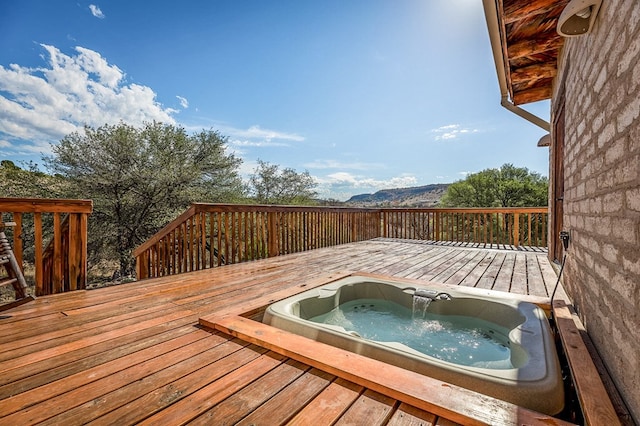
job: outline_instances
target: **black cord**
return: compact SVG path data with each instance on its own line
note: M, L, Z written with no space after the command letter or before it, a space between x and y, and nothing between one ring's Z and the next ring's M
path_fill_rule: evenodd
M562 259L560 271L559 270L557 281L553 290L550 301L551 309L551 317L553 320L553 303L554 297L560 282L566 259L567 254L565 252Z

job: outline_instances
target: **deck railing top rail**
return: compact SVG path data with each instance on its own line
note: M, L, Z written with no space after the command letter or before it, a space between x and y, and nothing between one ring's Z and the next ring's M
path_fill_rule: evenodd
M27 213L91 213L93 209L93 203L91 200L59 199L29 198L4 198L0 197L0 212Z
M430 212L453 213L505 213L509 214L516 213L548 213L548 207L492 207L488 208L476 207L457 207L445 208L437 207L435 208L381 208L377 210L388 212L396 212L400 211L415 212Z

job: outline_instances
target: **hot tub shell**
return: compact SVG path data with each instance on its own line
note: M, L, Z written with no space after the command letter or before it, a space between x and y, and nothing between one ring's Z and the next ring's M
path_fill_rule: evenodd
M418 286L392 280L358 276L350 276L296 295L270 305L265 312L263 322L270 325L308 338L463 387L546 414L553 415L561 411L564 405L564 391L558 358L547 318L543 310L531 303L489 296L470 295L464 292L464 288L444 290L427 284ZM429 313L444 315L460 315L485 320L506 330L513 368L505 369L482 368L455 364L423 354L397 342L380 342L362 338L352 331L338 326L313 322L308 319L324 314L349 301L363 299L381 299L393 302L411 309L416 288L424 288L447 292L453 300L432 301L429 307Z

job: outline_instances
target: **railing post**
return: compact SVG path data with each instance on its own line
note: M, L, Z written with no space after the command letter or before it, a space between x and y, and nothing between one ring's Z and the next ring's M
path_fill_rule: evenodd
M515 211L514 215L513 234L513 245L517 247L518 245L519 247L519 213Z
M439 212L435 212L435 217L434 236L434 240L436 241L440 241L440 223L441 213Z
M273 257L279 255L279 238L277 228L277 212L271 211L267 212L268 226L268 257Z

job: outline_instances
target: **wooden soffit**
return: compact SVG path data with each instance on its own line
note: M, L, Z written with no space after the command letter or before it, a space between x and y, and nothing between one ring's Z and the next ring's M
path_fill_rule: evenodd
M556 27L559 16L569 0L496 0L501 39L507 86L511 100L515 106L552 98L552 83L557 71L557 58L564 41L563 37L557 34Z

